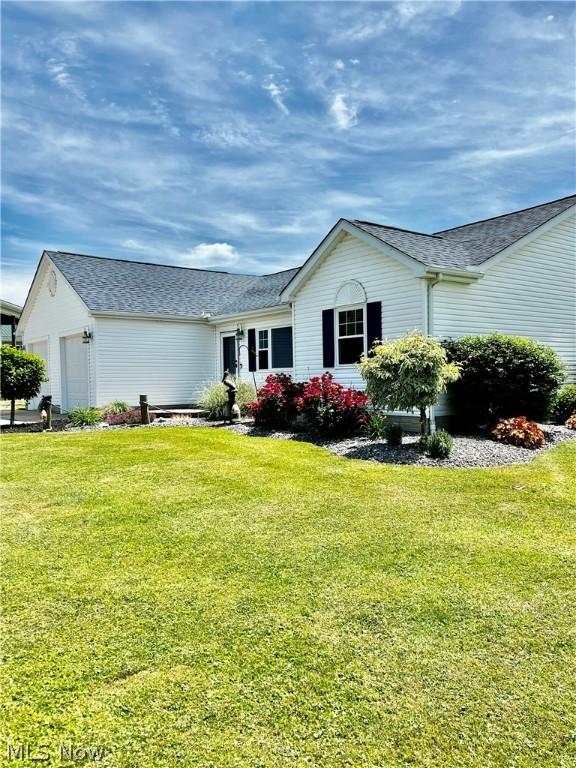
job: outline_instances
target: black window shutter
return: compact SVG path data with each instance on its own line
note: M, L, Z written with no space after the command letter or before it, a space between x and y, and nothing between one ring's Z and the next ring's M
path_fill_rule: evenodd
M272 353L272 369L293 368L293 350L292 327L273 328L271 331Z
M367 305L367 345L368 349L365 351L368 353L372 347L374 341L382 339L382 315L381 302L369 302Z
M334 367L335 359L334 330L334 309L327 309L322 311L322 336L323 358L323 368L329 368Z
M248 330L248 351L249 371L256 371L256 331L253 327Z

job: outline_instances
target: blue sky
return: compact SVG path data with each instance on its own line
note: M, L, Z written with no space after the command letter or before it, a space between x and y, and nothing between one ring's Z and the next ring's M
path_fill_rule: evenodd
M123 258L259 273L300 265L339 217L360 218L429 232L574 193L574 8L570 2L453 2L381 3L4 2L2 7L3 241L3 298L22 302L42 249L49 248Z

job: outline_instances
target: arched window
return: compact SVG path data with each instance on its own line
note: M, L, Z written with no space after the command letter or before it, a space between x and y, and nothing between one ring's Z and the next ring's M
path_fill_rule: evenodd
M361 356L366 350L366 293L362 284L355 280L351 280L342 284L337 292L335 302L335 334L337 342L337 365L350 365L359 362Z

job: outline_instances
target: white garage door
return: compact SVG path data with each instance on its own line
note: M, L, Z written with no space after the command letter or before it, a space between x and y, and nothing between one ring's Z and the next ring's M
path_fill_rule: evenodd
M47 341L41 341L28 344L26 346L27 351L32 353L42 358L45 362L47 377L49 373L48 360L48 345ZM38 406L40 397L42 395L50 393L49 382L43 382L40 389L40 396L30 400L28 406L29 409L36 410Z
M81 335L63 338L63 387L65 395L65 409L69 410L77 406L89 406L88 350L88 345L82 343Z

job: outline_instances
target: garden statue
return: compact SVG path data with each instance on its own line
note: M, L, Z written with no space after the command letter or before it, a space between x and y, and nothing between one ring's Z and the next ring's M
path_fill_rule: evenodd
M52 395L45 395L41 397L38 405L38 409L41 415L42 425L43 431L52 431Z
M236 403L237 386L229 371L225 370L222 382L227 388L228 403L225 409L225 418L231 422L240 418L240 411L239 407Z

